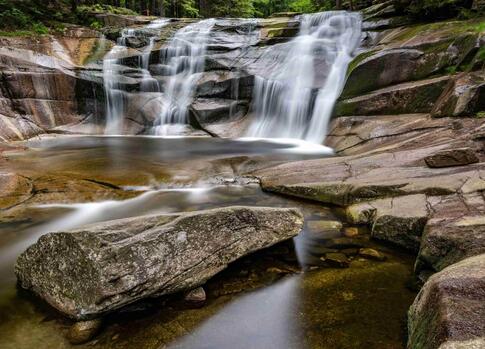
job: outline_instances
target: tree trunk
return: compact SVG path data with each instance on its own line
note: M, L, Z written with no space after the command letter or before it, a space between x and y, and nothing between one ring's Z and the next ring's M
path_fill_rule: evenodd
M336 0L336 8L337 10L341 10L342 8L342 0Z

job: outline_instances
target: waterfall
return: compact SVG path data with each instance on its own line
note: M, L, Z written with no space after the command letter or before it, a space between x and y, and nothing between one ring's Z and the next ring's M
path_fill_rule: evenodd
M277 45L262 56L273 64L268 66L270 70L268 76L256 76L253 97L253 113L255 118L251 124L247 135L251 137L296 138L321 144L325 137L327 125L335 103L344 86L347 67L361 41L361 18L360 14L339 11L304 15L300 16L301 24L299 34L291 41Z
M196 84L199 77L198 73L203 72L205 64L205 57L210 33L215 23L215 19L207 19L187 26L177 31L171 39L167 46L161 49L161 61L165 66L166 71L168 78L164 90L164 94L165 102L154 128L154 133L165 135L167 132L167 125L172 124L187 124L188 108L192 100Z
M103 77L106 100L106 121L105 134L119 134L123 133L123 123L126 100L126 87L125 83L133 83L136 79L125 76L126 71L131 70L122 64L122 59L129 55L129 49L127 46L127 39L133 37L148 37L149 43L143 51L141 56L138 60L138 67L141 71L142 76L140 86L140 91L149 91L158 90L158 82L151 75L148 69L149 65L150 55L153 49L157 34L156 30L161 29L169 23L170 19L158 19L143 27L134 29L132 28L125 29L121 32L121 36L117 39L117 43L110 51L103 60ZM150 31L155 31L155 33L150 33Z

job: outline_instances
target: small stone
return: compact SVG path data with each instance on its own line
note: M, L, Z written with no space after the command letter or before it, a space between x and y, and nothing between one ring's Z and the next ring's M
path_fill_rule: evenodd
M326 257L322 257L325 262L331 267L340 268L348 268L350 264L350 262L345 254L341 253L329 253L324 256Z
M186 304L194 308L198 308L203 307L206 301L206 293L203 287L199 287L189 292L185 295L184 300Z
M439 168L457 166L461 166L480 162L473 149L467 147L465 148L460 148L441 151L429 156L424 159L428 167L433 168Z
M348 227L344 229L343 235L346 237L347 237L351 238L359 235L359 231L358 228L352 227Z
M374 249L368 248L363 248L359 250L359 255L365 258L379 261L383 261L387 259L387 257L378 251Z
M342 228L342 223L338 221L322 220L316 220L312 221L308 221L307 224L308 229L313 232L313 231L318 232L322 231L335 230L341 230Z
M271 267L266 269L266 272L276 274L289 274L292 272L286 269L282 269L275 267Z
M99 331L102 325L101 319L96 319L92 320L84 321L77 322L71 326L68 332L67 337L68 341L72 344L82 344L87 342L93 338Z

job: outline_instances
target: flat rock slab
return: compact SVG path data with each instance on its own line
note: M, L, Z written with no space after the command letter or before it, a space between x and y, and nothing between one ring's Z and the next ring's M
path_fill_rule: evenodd
M447 268L431 277L421 290L409 311L408 325L409 335L408 348L413 349L458 348L485 348L485 253L462 261Z
M189 213L156 215L117 220L89 226L74 231L50 233L43 236L18 258L15 271L21 286L34 292L57 309L70 317L80 320L98 317L141 299L179 292L196 288L240 257L297 235L302 228L303 218L299 210L264 208L228 207L224 208Z
M417 194L391 198L381 199L353 205L349 206L346 210L346 214L349 221L354 224L367 224L371 225L372 229L371 233L374 238L391 242L404 248L417 252L419 249L421 236L428 218L429 212L428 212L426 196L422 194Z

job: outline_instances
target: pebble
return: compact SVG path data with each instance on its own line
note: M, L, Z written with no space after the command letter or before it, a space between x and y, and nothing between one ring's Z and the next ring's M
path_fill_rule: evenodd
M349 237L350 238L355 237L359 235L359 231L358 228L352 227L348 227L344 229L343 234L345 237Z
M383 261L387 259L387 258L385 255L378 251L374 249L368 248L363 248L359 250L359 255L362 257L379 261Z
M322 259L329 265L327 266L338 268L347 268L350 266L350 262L346 255L342 253L327 253Z
M184 298L185 303L189 306L193 308L199 308L204 306L206 301L206 293L203 287L199 287L195 289L194 289L186 294Z
M82 344L87 342L93 338L99 331L101 329L102 323L101 319L95 319L91 320L77 322L71 326L68 332L67 337L68 341L72 344Z

